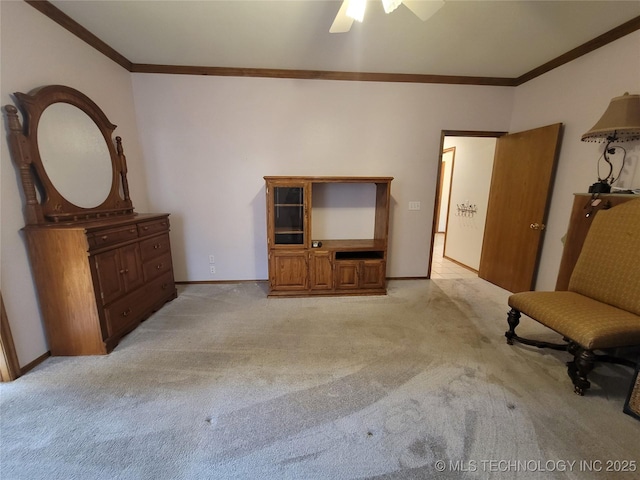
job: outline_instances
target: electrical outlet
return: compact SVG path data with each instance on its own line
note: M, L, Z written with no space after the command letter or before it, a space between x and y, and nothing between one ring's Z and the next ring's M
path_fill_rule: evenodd
M216 267L214 265L210 265L210 272L211 274L215 274L216 272Z
M209 255L209 263L214 265L215 261L214 255Z
M419 201L410 201L409 204L409 210L419 210L421 209L421 205Z

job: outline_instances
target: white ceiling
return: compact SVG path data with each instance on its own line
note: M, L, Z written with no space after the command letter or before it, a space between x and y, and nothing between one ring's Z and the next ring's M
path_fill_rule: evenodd
M389 15L384 13L380 0L370 0L363 24L355 22L349 33L330 34L329 29L341 4L341 0L210 0L206 1L110 0L52 0L51 3L134 63L167 65L392 73L516 78L586 42L640 15L640 0L624 1L563 1L549 0L527 1L446 0L444 6L424 23L403 5Z

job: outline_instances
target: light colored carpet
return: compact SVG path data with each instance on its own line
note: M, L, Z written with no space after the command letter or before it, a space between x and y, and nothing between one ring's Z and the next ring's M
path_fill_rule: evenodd
M508 293L479 279L390 281L388 296L281 299L267 299L264 283L180 286L178 298L140 325L109 356L52 358L15 382L1 385L1 479L295 479L558 478L636 479L633 473L606 472L607 461L640 461L640 422L622 412L633 371L616 365L598 366L591 376L592 387L585 397L575 396L564 365L569 354L516 345L508 347L505 338ZM517 332L557 341L557 336L525 318Z

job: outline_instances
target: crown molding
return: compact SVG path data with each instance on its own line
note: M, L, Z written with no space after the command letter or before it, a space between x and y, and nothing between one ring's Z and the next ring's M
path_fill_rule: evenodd
M79 38L127 70L131 71L132 62L118 52L52 4L48 1L44 0L24 0L24 1Z
M515 86L521 85L539 76L595 50L640 29L640 16L633 19L577 47L534 69L515 79Z
M133 63L84 27L46 0L23 0L27 3L130 72L135 73L150 73L196 75L248 77L326 80L385 82L495 86L515 87L523 84L541 75L640 29L640 16L633 19L595 38L516 78L460 76L417 74L304 70L271 69L167 65Z
M391 73L358 72L303 70L240 68L172 65L140 64L133 63L130 72L141 73L152 73L221 76L278 78L296 79L384 82L451 84L505 86L514 86L514 79L508 78L478 77Z

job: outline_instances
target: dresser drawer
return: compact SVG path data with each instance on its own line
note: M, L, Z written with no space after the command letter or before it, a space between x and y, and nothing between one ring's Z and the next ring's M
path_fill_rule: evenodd
M146 236L167 231L169 230L169 222L168 218L163 218L161 219L139 223L137 226L139 236Z
M168 272L154 280L144 287L146 294L146 301L150 308L158 308L170 298L174 297L176 292L174 278L172 272Z
M168 234L164 234L150 238L149 238L140 242L141 257L144 262L167 253L170 251L170 239Z
M160 276L146 285L108 306L105 310L108 337L113 337L133 328L137 325L154 310L160 308L166 301L175 296L175 285L172 272L168 272Z
M145 281L148 281L164 273L171 271L172 267L172 262L170 253L167 253L161 256L144 263L143 267L144 277Z
M135 225L130 225L130 226L104 230L92 233L88 237L90 248L94 248L103 247L120 243L138 238L138 231Z
M138 324L147 307L148 300L146 295L145 288L142 288L118 300L105 309L105 315L107 326L107 332L109 337L116 335Z

